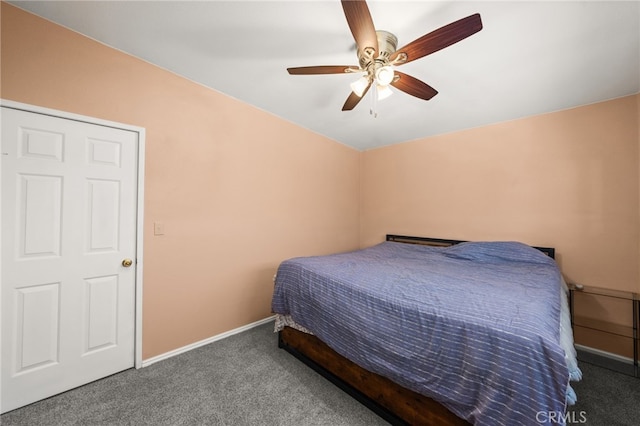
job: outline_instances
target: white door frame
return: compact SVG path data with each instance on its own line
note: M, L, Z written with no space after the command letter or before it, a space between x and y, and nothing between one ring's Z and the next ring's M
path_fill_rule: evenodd
M8 100L0 99L0 106L30 112L37 113L72 120L130 131L138 133L137 196L136 206L137 210L136 227L136 261L135 294L135 347L134 362L135 368L142 368L142 306L143 274L143 241L144 219L144 181L145 147L145 129L141 127L99 119L91 117L22 103ZM0 216L2 210L0 204ZM0 269L3 267L0 261ZM2 254L0 251L0 260Z

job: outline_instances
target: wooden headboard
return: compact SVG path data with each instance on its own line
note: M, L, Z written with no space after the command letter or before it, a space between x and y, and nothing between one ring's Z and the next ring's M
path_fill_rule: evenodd
M439 247L445 247L469 241L462 240L442 239L436 238L422 237L387 234L386 237L386 241L390 241L404 243L424 245ZM555 248L545 247L538 247L534 246L532 247L542 252L553 259L555 259Z

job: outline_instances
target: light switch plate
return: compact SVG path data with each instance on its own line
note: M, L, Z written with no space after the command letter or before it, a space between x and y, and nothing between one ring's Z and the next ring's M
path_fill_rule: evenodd
M154 222L154 235L164 235L164 223L160 222Z

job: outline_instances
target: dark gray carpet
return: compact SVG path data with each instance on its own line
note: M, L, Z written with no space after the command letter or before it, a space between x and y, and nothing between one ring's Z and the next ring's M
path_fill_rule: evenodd
M20 425L40 426L85 425L303 425L377 425L386 424L383 420L286 352L277 348L277 335L273 333L273 321L263 325L138 370L131 369L5 414L0 417L1 426Z
M277 348L277 337L272 331L272 322L138 370L129 370L0 416L2 426L19 425L227 425L341 425L350 426L387 424L383 420L286 352ZM574 385L580 401L574 408L576 424L603 426L640 424L640 380L587 364L581 364L585 374L584 380Z
M584 362L578 362L583 374L583 379L579 382L571 384L578 395L578 402L569 409L573 414L570 419L574 420L572 424L584 424L592 426L635 426L640 425L640 379ZM581 423L581 419L587 420Z

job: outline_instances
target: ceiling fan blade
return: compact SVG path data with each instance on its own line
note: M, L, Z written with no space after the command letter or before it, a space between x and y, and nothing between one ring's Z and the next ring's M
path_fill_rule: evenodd
M363 92L362 96L359 96L352 92L350 94L342 108L342 111L349 111L353 109L361 100L366 94L371 86L371 83L370 82Z
M479 13L467 17L451 23L425 35L417 39L405 46L399 49L390 56L389 60L392 61L397 58L402 54L406 55L406 60L400 59L399 65L415 60L433 53L460 41L474 34L482 29L482 23Z
M366 2L363 0L342 0L342 5L346 19L359 50L370 54L373 59L377 56L378 48L377 36L372 18Z
M350 66L345 65L341 66L312 66L298 67L286 68L290 75L304 75L327 74L333 74L352 73L361 71L358 66Z
M427 84L407 74L395 71L395 78L391 85L396 88L410 95L417 97L421 99L428 100L435 96L439 92Z

